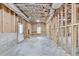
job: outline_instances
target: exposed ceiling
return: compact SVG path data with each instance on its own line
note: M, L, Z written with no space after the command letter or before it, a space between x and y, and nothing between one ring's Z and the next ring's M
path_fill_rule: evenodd
M45 22L49 14L51 7L51 3L15 3L15 4L26 16L30 19L32 19L29 21L34 21L41 20L41 22Z

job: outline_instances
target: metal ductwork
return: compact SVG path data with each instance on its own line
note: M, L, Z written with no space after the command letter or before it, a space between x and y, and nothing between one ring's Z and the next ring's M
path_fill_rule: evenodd
M52 5L52 9L56 9L60 7L62 4L63 3L55 3L53 4Z
M29 20L18 8L12 3L4 3L5 7L6 6L17 14L27 21L29 21Z
M56 8L57 9L64 3L53 3L51 7L52 7L50 10L50 15L46 22L47 24L48 22L52 17Z

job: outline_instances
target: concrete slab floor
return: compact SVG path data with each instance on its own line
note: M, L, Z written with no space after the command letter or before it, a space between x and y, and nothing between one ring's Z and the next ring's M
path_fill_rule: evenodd
M56 42L51 41L48 37L44 36L32 36L32 37L27 40L26 38L23 42L22 42L12 48L8 50L1 55L6 56L60 56L69 55L64 53L66 52L62 49L62 48L57 46L55 43Z

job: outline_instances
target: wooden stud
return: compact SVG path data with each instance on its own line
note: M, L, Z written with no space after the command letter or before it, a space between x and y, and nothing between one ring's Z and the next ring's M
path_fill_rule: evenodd
M0 5L0 32L3 32L3 24L2 26L3 22L3 7L1 3Z

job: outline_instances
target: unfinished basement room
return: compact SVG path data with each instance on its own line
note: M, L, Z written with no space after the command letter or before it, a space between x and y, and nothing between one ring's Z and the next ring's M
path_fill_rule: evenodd
M79 56L79 3L0 3L0 56Z

